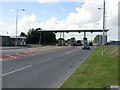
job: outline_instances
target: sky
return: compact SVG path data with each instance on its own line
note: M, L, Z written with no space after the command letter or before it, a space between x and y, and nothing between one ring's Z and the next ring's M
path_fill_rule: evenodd
M63 2L64 1L58 0L31 0L33 1L25 0L5 0L0 2L0 27L1 27L0 31L0 35L4 35L7 36L7 35L11 36L15 36L16 34L16 13L18 9L25 9L25 11L18 11L18 34L19 36L21 32L23 32L27 33L29 29L34 28L41 28L44 30L55 30L60 29L64 30L71 29L102 29L102 25L103 15L102 17L103 12L102 7L103 9L103 0L78 0L80 1L72 0L67 0ZM106 28L109 28L109 32L107 33L108 37L108 41L113 40L118 40L118 4L119 0L106 0ZM84 33L65 33L65 39L68 39L74 37L78 40L82 40L83 38ZM95 36L103 33L87 33L88 40L92 40ZM55 38L59 38L59 33L57 33ZM97 8L101 8L100 10Z

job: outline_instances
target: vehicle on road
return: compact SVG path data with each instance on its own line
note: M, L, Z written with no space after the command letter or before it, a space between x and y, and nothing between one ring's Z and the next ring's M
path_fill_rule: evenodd
M82 46L83 45L81 41L82 40L77 40L77 46Z
M90 50L90 46L87 44L85 44L82 49L86 50Z
M75 38L73 38L75 37L71 38L70 42L71 46L76 46L77 43Z
M93 46L93 43L91 42L89 42L89 46Z

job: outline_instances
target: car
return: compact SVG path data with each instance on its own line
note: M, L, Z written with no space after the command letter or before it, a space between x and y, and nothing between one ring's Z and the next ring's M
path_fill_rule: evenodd
M84 45L82 49L87 50L91 49L89 48L91 47L87 44L85 45Z
M93 46L93 43L91 42L89 42L89 46Z
M77 46L82 46L82 42L79 40L77 40Z

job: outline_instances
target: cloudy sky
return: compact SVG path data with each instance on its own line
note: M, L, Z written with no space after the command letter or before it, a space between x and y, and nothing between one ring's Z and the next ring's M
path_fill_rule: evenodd
M64 30L71 29L97 29L102 29L102 15L103 9L102 11L103 5L103 0L64 0L64 2L61 0L9 0L10 1L6 0L0 2L0 18L0 27L1 27L0 31L0 35L4 35L15 36L16 32L15 26L16 14L17 9L21 9L23 8L26 10L24 11L19 11L18 14L18 35L22 32L23 32L27 33L30 28L41 28L44 30L55 30L60 29ZM108 41L111 40L118 40L118 3L120 0L106 0L106 28L108 28L110 29L108 33L107 32L108 37ZM83 37L83 33L65 33L65 39L71 38L72 37L76 37L76 39L82 39ZM87 38L88 36L89 40L93 39L97 34L103 34L101 33L87 33ZM58 34L57 32L56 37L59 38L59 33ZM100 10L97 8L101 8Z

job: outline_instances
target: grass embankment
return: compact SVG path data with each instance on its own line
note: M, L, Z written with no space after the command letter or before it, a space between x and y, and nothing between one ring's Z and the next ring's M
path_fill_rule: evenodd
M62 88L106 88L112 85L118 85L118 46L114 45L109 45L111 46L106 46L105 49L105 55L103 56L101 56L101 47L96 47L95 49L91 54L86 60L86 61L81 64L78 68L71 76L61 87Z
M27 46L39 46L39 44L27 44Z

